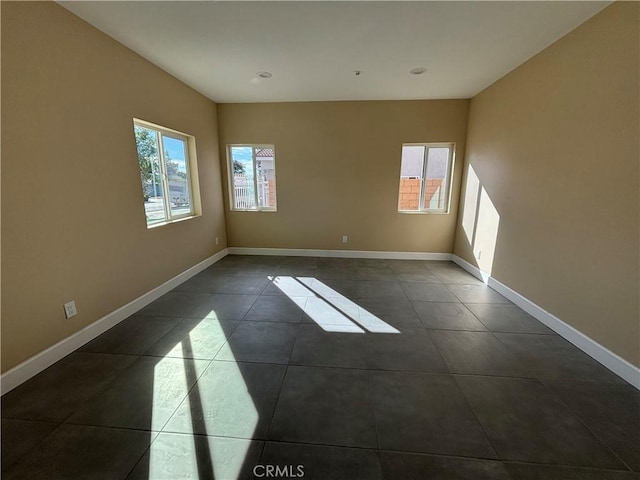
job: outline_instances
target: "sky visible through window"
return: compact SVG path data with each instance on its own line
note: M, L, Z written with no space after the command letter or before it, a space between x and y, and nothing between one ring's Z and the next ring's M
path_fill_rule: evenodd
M172 138L168 136L163 137L164 142L164 146L165 154L170 160L175 162L179 164L179 170L186 170L185 159L184 145L184 141Z
M234 161L238 161L242 163L246 164L250 166L252 162L252 147L232 147L232 157Z

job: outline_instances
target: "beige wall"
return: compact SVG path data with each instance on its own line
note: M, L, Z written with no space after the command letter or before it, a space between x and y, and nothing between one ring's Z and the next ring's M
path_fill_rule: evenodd
M218 106L220 141L220 151L223 167L226 209L229 205L225 145L237 143L266 143L275 145L278 209L277 213L257 212L227 212L227 231L230 246L393 251L452 252L466 131L468 100L448 100L444 101L324 102L259 104L222 104ZM409 142L457 142L457 155L451 213L444 215L401 214L397 213L401 146ZM348 245L341 244L341 235L349 235Z
M87 24L55 3L2 2L2 372L12 367L129 302L226 246L220 181L215 104ZM196 136L203 216L149 231L146 226L132 122L133 116ZM79 315L68 320L63 317L63 303L75 299ZM216 234L222 240L219 248L213 245Z
M639 264L639 26L639 2L615 3L472 99L469 118L467 167L464 185L470 178L470 185L463 197L455 246L456 254L490 272L494 277L635 365L640 365ZM474 173L485 193L477 216L477 188L473 186ZM473 259L477 250L483 250L479 259ZM475 235L472 228L478 217Z

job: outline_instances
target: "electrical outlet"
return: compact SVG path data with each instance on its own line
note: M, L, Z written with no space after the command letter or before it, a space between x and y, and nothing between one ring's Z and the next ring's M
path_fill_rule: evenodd
M70 302L64 304L64 307L65 315L67 319L77 315L77 311L76 306L74 301L70 301Z
M343 235L342 238L342 243L346 244L348 241L348 237L347 235Z
M216 235L215 240L215 244L216 246L219 245L219 239Z

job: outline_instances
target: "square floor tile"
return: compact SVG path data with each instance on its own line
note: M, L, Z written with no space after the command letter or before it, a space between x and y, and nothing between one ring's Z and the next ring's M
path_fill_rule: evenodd
M219 277L216 281L211 283L211 293L232 294L259 295L267 284L268 280L266 275L262 276L254 276L240 275L239 273L234 276L229 276Z
M456 296L459 301L466 303L510 303L507 299L488 286L481 284L446 284L446 287Z
M183 320L145 351L145 355L168 357L189 358L212 360L220 349L231 335L239 323L232 321L221 321L210 319L198 319L188 318Z
M355 268L356 264L356 259L352 258L328 257L319 257L317 260L317 264L318 268Z
M264 438L271 420L285 372L286 366L262 364L214 361L166 425L163 431L248 438Z
M504 465L512 480L640 480L640 475L629 472L598 469L579 467L553 466L505 462Z
M430 271L425 269L425 271L416 271L402 272L397 274L397 276L400 281L411 282L415 281L419 282L436 283L443 283Z
M327 332L315 324L302 324L299 329L291 358L291 364L315 366L329 366L359 368L366 368L367 363L364 332L360 333Z
M614 451L630 468L640 472L640 391L628 384L617 384L563 379L561 380L544 380L545 384L567 405L577 414L596 436Z
M117 374L132 363L137 357L126 355L118 355L76 352L66 357L28 381L2 396L2 418L11 418L37 420L63 421L79 408L88 400L102 391Z
M363 280L358 282L356 290L356 295L358 299L367 298L375 298L392 297L405 299L406 295L400 285L400 283L395 280L383 280L367 281Z
M321 299L346 298L350 298L355 296L353 292L357 292L357 286L358 282L341 280L329 279L324 280L313 277L296 277L295 279L300 285L308 290L310 294L308 297L317 297ZM347 286L347 290L352 290L352 292L345 292L345 288L342 286ZM290 298L295 299L295 296L289 295ZM349 293L349 295L345 295L345 293Z
M58 424L54 423L7 419L2 419L1 424L1 435L2 439L1 458L1 467L3 472L9 468L14 462L32 449L56 428Z
M203 360L151 357L139 357L137 361L117 376L101 394L88 401L85 405L69 418L68 422L74 424L115 427L159 431L178 407L198 378L204 371L209 362Z
M486 327L461 303L423 302L415 301L411 303L426 328L431 329L457 330L486 331Z
M166 333L180 322L180 318L133 315L111 328L101 335L83 346L78 351L98 353L114 353L139 355Z
M443 302L450 302L455 303L459 300L442 284L419 282L401 282L402 287L408 298L412 301Z
M354 280L356 277L356 268L353 266L349 266L345 265L339 266L338 265L334 266L326 265L328 266L319 266L317 270L316 277L321 280L334 279L341 279Z
M394 281L396 278L396 273L390 268L385 265L381 265L377 266L357 266L355 269L355 278L359 280L368 280L372 281L379 280L389 280Z
M358 297L359 287L360 282L351 279L337 278L326 278L304 277L300 280L313 292L313 296L328 297L345 297L350 299L354 299Z
M200 479L245 480L253 479L253 468L258 462L263 446L263 442L240 439L205 436L198 436L164 433L160 433L151 445L149 450L138 463L132 473L128 476L127 480L155 480Z
M270 277L269 276L268 283L262 292L261 296L285 296L293 299L301 297L306 297L315 296L315 293L302 283L298 277L286 275ZM310 277L302 277L300 278L315 279L315 275Z
M502 332L525 333L552 334L556 333L515 305L509 304L466 304L467 308L491 331Z
M274 363L288 364L298 329L298 324L270 322L255 322L245 321L240 323L228 340L218 353L216 359L220 360Z
M239 272L247 271L250 268L264 268L262 267L245 267L237 273L233 275L219 275L208 273L201 273L190 279L180 286L175 289L175 291L182 291L187 290L211 293L222 293L252 295L260 295L267 283L267 274L257 276L251 275L240 275ZM272 268L271 273L273 274Z
M406 328L421 328L422 324L411 303L405 298L364 298L357 300L358 305L370 312L397 329Z
M269 434L269 439L292 442L373 448L377 447L376 434L369 390L368 371L350 369L289 366L287 372Z
M341 296L324 298L314 297L309 297L305 303L303 321L307 323L314 323L322 328L324 331L334 333L364 333L368 325L380 321L373 317L365 311L356 303L347 298Z
M537 380L471 376L455 376L457 381L501 459L540 463L620 469L625 467L605 445L600 442L584 425L577 416L566 407L556 396Z
M280 267L276 262L272 264L261 264L247 265L243 267L237 271L236 275L241 276L253 276L266 278L268 276L276 275Z
M288 478L297 476L309 480L382 480L382 475L378 453L374 450L358 449L352 448L272 442L266 442L260 465L274 465L286 470ZM256 470L256 477L267 472L261 467Z
M311 256L277 256L277 263L282 267L316 267L320 258Z
M257 321L297 322L302 321L303 309L307 296L290 298L286 296L274 296L268 295L266 296L260 296L253 305L245 317L246 320Z
M217 266L220 267L225 267L233 266L235 267L247 265L256 264L257 261L262 260L257 256L249 255L229 254L215 263L210 269Z
M365 336L367 368L379 370L444 373L448 373L448 369L446 364L427 333L424 329L413 329L407 328L396 334L387 333L371 334Z
M227 279L233 278L241 269L225 271L219 270L214 270L209 268L192 277L176 287L171 291L176 292L188 292L211 293L215 293L220 285ZM249 266L245 266L244 268L249 268Z
M355 258L354 261L356 267L363 267L382 268L386 268L388 267L386 259L368 258Z
M242 320L250 309L259 296L253 295L227 294L212 294L206 300L202 302L186 316L199 319L210 318L220 320Z
M398 451L430 453L488 458L496 458L495 453L454 380L451 376L445 375L406 373L372 372L371 376L376 425L380 449Z
M150 432L69 425L63 425L44 439L39 445L17 461L1 475L4 480L40 479L45 480L57 479L78 480L90 479L105 480L124 479L147 449L151 439Z
M385 262L387 266L391 268L394 272L398 273L425 272L429 272L428 267L428 262L421 260L409 260L387 259Z
M317 266L295 265L281 265L278 270L278 276L305 277L316 277L318 272Z
M184 317L191 315L194 311L209 299L210 294L206 293L192 292L177 292L171 291L145 307L138 312L139 315L155 316Z
M441 479L446 480L510 480L501 463L496 461L450 457L445 457L422 454L400 453L381 451L380 456L385 479L392 480L400 479L407 480Z
M494 335L504 344L521 360L525 367L539 378L565 378L575 380L585 380L601 382L618 383L623 381L603 366L573 345L557 335L495 333Z
M490 332L451 331L438 330L428 332L447 364L451 373L523 377L534 377L519 360Z
M434 261L427 264L428 269L443 283L479 284L483 284L483 282L473 276L463 269L452 262L444 261Z

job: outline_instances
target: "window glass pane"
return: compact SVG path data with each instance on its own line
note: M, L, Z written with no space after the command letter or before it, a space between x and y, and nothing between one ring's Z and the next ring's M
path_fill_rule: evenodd
M137 148L144 200L145 211L147 220L147 225L151 225L167 221L163 198L163 191L159 152L158 139L157 133L153 130L136 125L134 129Z
M235 209L256 209L255 198L255 190L253 172L253 159L252 155L253 149L249 146L234 146L230 148L233 172L233 186L234 190L233 195Z
M425 146L402 146L401 174L400 179L399 200L398 209L401 211L412 211L419 210L420 198L424 160Z
M447 201L447 173L449 159L450 149L446 147L433 147L428 149L427 156L427 165L425 189L423 209L445 209Z
M187 157L186 152L187 150L186 141L182 139L172 137L164 134L162 138L163 143L165 164L169 194L169 203L172 216L181 216L191 214L191 205L189 187Z
M255 150L256 162L256 169L258 193L258 205L262 208L276 208L275 172L274 157L274 152L273 148L258 148Z

